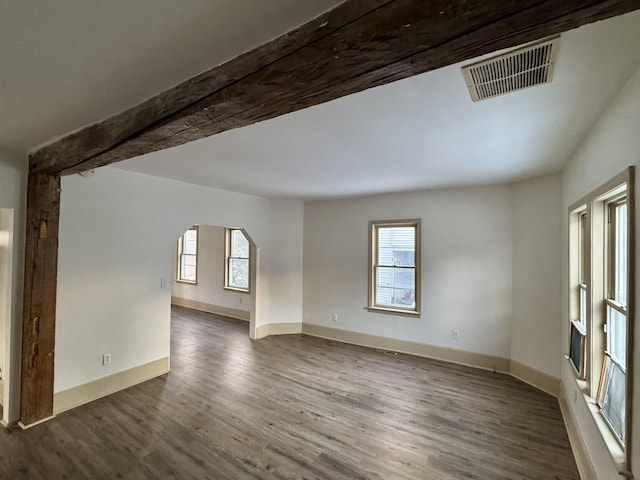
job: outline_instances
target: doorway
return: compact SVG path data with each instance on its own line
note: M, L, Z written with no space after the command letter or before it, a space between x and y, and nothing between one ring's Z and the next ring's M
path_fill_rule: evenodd
M256 289L258 274L258 249L250 236L244 228L207 225L193 225L178 239L173 263L174 273L171 284L171 304L246 321L248 322L248 336L256 339Z

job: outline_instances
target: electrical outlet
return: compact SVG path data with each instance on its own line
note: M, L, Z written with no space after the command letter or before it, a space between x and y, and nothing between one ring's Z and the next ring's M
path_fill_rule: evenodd
M239 304L243 304L243 296L241 295L239 295Z
M332 312L332 320L333 322L337 322L338 318L338 314L334 312L333 314Z
M103 354L102 358L102 362L103 366L105 366L111 364L111 354L109 353L105 353L107 354Z
M460 331L457 329L453 329L452 332L452 339L455 340L459 340L460 338Z
M573 401L575 405L577 402L577 390L574 390L573 393Z
M160 288L167 288L167 277L161 277L160 282Z

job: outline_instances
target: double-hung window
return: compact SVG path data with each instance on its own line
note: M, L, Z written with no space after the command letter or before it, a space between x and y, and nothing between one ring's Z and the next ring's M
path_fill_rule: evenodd
M626 389L628 312L627 304L628 290L628 227L627 200L625 196L607 203L607 247L606 270L607 274L605 306L605 320L606 348L598 394L598 404L604 417L621 443L625 444Z
M248 240L242 230L238 229L226 228L225 267L225 288L238 291L249 292L250 288L250 245Z
M192 283L197 283L197 260L198 238L198 231L197 227L192 227L181 236L178 241L177 269L177 281Z
M571 274L573 304L572 309L572 321L570 327L570 346L569 353L570 359L580 378L584 378L586 371L586 338L588 326L588 302L587 267L588 262L587 255L589 250L587 226L587 209L584 205L572 213L571 239L576 248L574 253L576 257L572 263L574 270Z
M415 315L420 314L420 220L403 220L399 221L370 221L370 262L369 285L369 310Z
M634 243L633 217L634 191L634 169L630 168L584 198L570 209L569 236L570 243L569 254L570 316L569 359L577 372L578 385L587 397L596 424L621 473L630 477L631 455L628 445L631 440L630 407L632 403L632 345L630 331L633 321L634 261L630 247Z

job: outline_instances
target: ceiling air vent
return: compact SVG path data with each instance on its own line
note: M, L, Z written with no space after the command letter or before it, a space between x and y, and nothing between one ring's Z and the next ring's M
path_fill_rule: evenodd
M474 102L486 99L550 82L552 78L558 44L559 35L480 62L462 67L462 71L471 96Z

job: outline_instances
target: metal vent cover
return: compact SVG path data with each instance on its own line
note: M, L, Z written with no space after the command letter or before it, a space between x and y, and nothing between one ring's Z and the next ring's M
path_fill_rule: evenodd
M551 82L558 45L559 35L526 46L501 55L462 67L462 72L472 99L475 102L542 84Z

